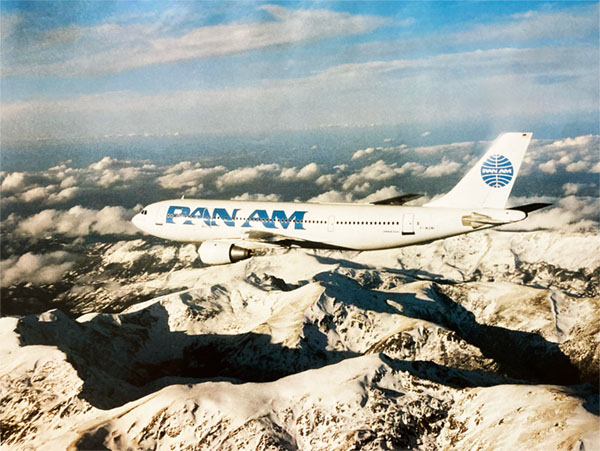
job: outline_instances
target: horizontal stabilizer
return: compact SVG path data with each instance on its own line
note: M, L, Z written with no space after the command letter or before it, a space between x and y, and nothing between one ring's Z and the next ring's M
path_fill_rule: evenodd
M377 205L402 205L406 203L424 196L421 194L406 194L404 195L398 196L391 198L372 202L372 204Z
M510 208L512 210L516 210L521 211L527 214L534 211L547 207L552 205L553 204L545 203L531 203L533 204L529 204Z

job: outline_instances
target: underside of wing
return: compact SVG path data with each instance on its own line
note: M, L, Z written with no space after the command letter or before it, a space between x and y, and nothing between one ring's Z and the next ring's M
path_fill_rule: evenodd
M315 249L350 250L349 248L332 245L324 243L294 238L267 231L250 231L245 239L239 239L240 243L251 244L260 247L297 247Z

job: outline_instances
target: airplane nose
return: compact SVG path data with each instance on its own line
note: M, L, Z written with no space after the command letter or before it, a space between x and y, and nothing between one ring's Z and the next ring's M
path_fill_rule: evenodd
M140 214L138 212L131 220L131 221L137 228L141 229L141 220L142 218Z

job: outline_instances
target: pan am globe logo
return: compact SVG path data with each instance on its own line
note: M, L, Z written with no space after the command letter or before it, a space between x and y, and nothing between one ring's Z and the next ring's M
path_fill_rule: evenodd
M487 159L482 165L481 170L481 175L484 182L488 185L494 188L501 188L507 185L512 180L514 173L513 166L508 158L499 154L494 154Z

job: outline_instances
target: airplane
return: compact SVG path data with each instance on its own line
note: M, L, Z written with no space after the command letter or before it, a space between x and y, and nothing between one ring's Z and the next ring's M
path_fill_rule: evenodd
M133 224L142 231L161 238L183 242L201 243L197 252L203 263L213 265L234 263L252 257L260 248L277 246L364 251L394 248L427 243L444 238L522 221L532 212L552 204L537 203L507 208L505 207L533 133L503 133L496 139L478 162L448 193L421 206L407 206L403 204L423 196L418 194L407 194L366 204L315 203L181 199L157 202L147 206L132 218Z

